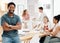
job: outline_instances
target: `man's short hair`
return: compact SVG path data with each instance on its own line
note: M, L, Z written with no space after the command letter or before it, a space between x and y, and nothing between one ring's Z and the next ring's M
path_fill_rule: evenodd
M39 9L43 10L43 7L39 7Z
M10 2L9 4L8 2L8 8L10 5L14 5L15 8L16 6L14 2Z

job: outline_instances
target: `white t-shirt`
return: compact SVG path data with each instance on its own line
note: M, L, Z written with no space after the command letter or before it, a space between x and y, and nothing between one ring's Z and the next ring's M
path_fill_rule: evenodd
M43 21L44 16L47 16L43 13L40 13L37 18L38 21L41 22Z
M30 20L23 20L22 23L22 29L30 29L28 30L32 29L32 21Z
M27 34L24 32L29 32L32 28L31 18L30 20L25 20L21 19L23 20L20 22L22 22L22 26L21 30L18 30L18 34Z
M43 13L41 13L37 14L34 18L36 19L34 20L32 20L32 25L37 25L35 29L38 29L38 25L43 22L44 15L45 16L47 16Z

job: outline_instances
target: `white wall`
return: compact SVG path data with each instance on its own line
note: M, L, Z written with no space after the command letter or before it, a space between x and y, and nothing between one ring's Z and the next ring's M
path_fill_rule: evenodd
M54 16L60 14L60 0L54 0Z
M51 0L39 0L38 6L42 6L44 9L44 11L48 17L51 22L54 14L53 13L53 1Z
M31 19L34 15L35 17L35 7L38 7L36 6L38 2L38 0L27 0L27 7L29 11L29 12Z
M5 3L8 3L12 1L13 0L0 0L0 6L1 8L0 9L4 11L5 11Z
M15 13L21 17L22 14L24 9L27 9L27 0L13 0L13 1L16 5Z
M44 9L44 14L45 12L51 22L54 14L54 11L53 6L54 8L53 4L53 0L27 0L27 4L28 2L27 7L28 8L31 16L35 16L35 14L38 14L39 10L38 12L38 7L42 6ZM47 8L48 7L50 8Z
M59 3L59 0L57 1L58 0L54 0L54 4L53 6L53 1L51 0L4 0L6 1L2 0L2 5L1 3L2 7L2 11L3 10L5 9L3 4L6 3L13 1L17 6L16 7L15 13L19 15L20 17L22 15L22 11L25 9L28 9L30 13L31 16L35 16L33 15L38 13L36 12L40 12L38 11L38 7L43 6L44 7L44 11L49 18L51 20L54 14L55 14L55 16L58 11L59 13L59 11L58 7L60 7L56 5ZM49 5L50 7L48 10L46 6ZM54 11L54 12L53 14L53 9ZM55 9L52 8L54 7ZM19 8L19 9L18 10L18 8ZM57 9L57 10L56 11L56 9Z
M16 5L15 13L19 15L20 17L22 15L22 11L25 9L27 9L27 0L1 0L1 4L0 2L1 8L0 9L5 10L5 3L14 2ZM20 9L19 10L19 8L20 8Z

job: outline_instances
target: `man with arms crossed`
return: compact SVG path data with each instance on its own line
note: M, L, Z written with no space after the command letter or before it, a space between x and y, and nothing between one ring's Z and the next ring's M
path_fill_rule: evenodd
M14 14L15 8L16 7L15 3L12 2L8 3L8 7L7 5L8 9L8 10L7 14L3 15L1 18L1 25L3 28L2 41L2 43L20 43L19 37L18 34L18 30L21 29L21 23L20 18L16 15Z

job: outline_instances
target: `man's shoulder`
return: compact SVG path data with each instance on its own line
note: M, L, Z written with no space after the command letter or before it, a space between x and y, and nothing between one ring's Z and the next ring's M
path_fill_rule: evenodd
M0 18L3 18L7 16L7 14L5 14Z
M14 14L15 17L20 17L18 15Z
M18 19L20 18L18 15L14 14L14 17Z

